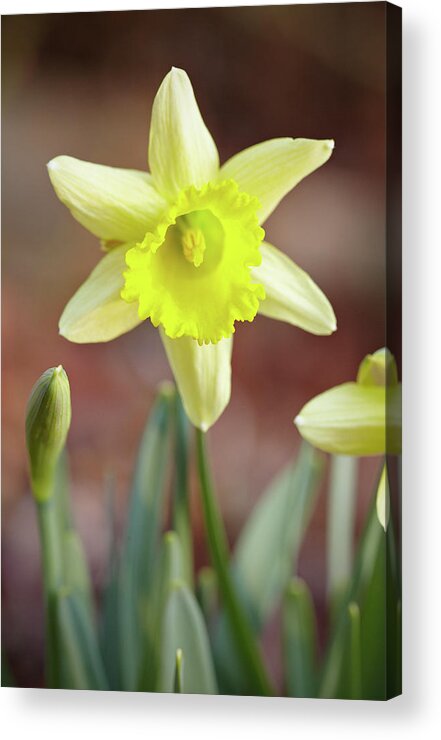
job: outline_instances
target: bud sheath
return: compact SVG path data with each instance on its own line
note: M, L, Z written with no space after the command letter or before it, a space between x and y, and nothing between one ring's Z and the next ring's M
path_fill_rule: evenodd
M30 465L30 474L32 488L36 502L41 503L51 497L55 467L60 454L64 447L71 420L71 407L70 388L68 378L61 365L45 371L33 387L28 403L26 419L26 439Z

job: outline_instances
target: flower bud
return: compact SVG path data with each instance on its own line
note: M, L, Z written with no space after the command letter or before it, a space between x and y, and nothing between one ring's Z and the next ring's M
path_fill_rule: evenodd
M26 422L26 440L30 465L31 484L35 499L40 503L51 497L55 468L60 454L64 447L71 420L71 407L70 388L68 378L61 365L55 368L50 368L43 373L32 389L27 407Z

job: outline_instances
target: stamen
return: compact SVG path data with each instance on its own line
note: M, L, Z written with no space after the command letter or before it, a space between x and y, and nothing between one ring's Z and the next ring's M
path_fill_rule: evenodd
M189 228L184 231L181 240L183 251L185 258L196 267L198 267L203 263L206 246L204 235L200 228Z
M257 199L240 191L234 180L206 184L199 190L193 186L183 189L152 232L147 232L142 242L128 250L126 257L127 269L124 274L125 284L120 296L127 302L139 301L138 313L141 320L149 318L154 326L161 325L168 338L175 339L185 336L193 338L200 344L214 344L234 333L236 322L253 320L265 295L263 286L254 282L250 268L261 263L260 245L265 233L258 224L257 213L259 206Z

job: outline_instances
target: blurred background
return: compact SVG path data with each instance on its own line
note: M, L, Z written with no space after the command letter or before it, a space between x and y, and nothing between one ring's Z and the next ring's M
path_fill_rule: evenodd
M237 328L233 360L232 402L209 435L218 492L232 546L250 510L276 471L295 454L301 440L291 420L309 398L333 385L353 379L363 355L385 345L385 31L383 3L350 4L9 16L2 19L3 445L2 549L3 580L2 641L20 686L42 686L42 604L36 519L28 484L24 434L25 405L33 383L46 368L62 363L70 377L74 415L69 439L75 517L90 560L98 597L103 581L106 550L103 479L111 471L116 477L119 522L123 527L129 481L138 442L158 384L171 376L157 332L147 323L110 344L75 346L58 336L57 323L63 307L102 255L97 240L78 224L56 198L46 173L46 162L59 153L99 163L130 168L146 169L150 110L157 87L172 65L184 68L190 75L204 119L216 140L222 161L241 149L265 139L281 136L336 139L336 148L330 161L291 192L265 224L267 238L309 272L333 303L339 330L331 337L317 337L262 317ZM324 640L326 499L322 494L301 554L300 571L312 588ZM377 474L378 461L366 460L361 465L358 527ZM208 563L195 485L193 511L198 566ZM265 637L265 648L275 674L278 666L277 616Z

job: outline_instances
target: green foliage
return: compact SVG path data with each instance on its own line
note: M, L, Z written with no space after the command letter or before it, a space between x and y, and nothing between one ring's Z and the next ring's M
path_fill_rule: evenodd
M167 385L160 393L151 413L140 445L130 499L129 514L119 569L119 597L118 601L119 639L122 684L121 689L129 691L138 689L142 670L141 659L143 655L144 623L158 558L158 545L160 540L164 506L164 499L169 459L172 404L174 392Z
M184 676L184 660L183 653L181 649L177 649L176 654L175 674L174 681L174 693L185 693Z
M299 578L294 578L289 585L284 598L282 616L282 629L283 651L287 696L315 698L317 690L317 661L318 655L315 614L311 595L305 582Z
M323 456L305 443L302 447L297 461L288 465L269 486L253 510L238 540L232 565L232 570L237 592L254 632L258 635L278 604L296 566L296 562L305 531L307 527L316 501L322 465ZM248 694L253 693L241 663L237 658L231 627L225 615L221 614L214 640L214 651L216 664L223 693Z
M185 672L185 693L213 694L217 693L216 681L207 632L201 611L193 594L183 582L176 581L171 584L163 617L163 624L160 655L160 664L157 690L164 692L173 692L175 688L175 663L177 651L181 650L186 657Z
M289 466L272 482L255 507L240 535L235 551L233 566L237 584L259 630L261 629L274 610L292 573L296 568L296 562L305 531L309 523L316 499L323 457L306 443L302 447L297 461Z
M399 655L402 648L396 649L396 636L399 630L397 621L399 594L398 572L396 568L392 521L385 532L379 521L376 510L376 496L374 492L370 509L355 559L351 578L341 602L330 637L324 662L319 695L328 698L353 698L354 690L353 672L354 658L353 654L354 630L359 630L361 687L360 692L362 698L381 700L399 693ZM354 626L354 616L351 612L350 605L357 604L359 626Z
M55 611L57 623L57 656L60 661L60 687L75 689L86 689L105 690L109 688L99 648L95 626L91 619L81 595L74 590L60 589L56 596L56 607Z
M281 621L281 653L284 675L282 692L288 696L385 699L401 691L401 608L398 559L392 515L385 532L377 517L375 489L363 531L352 557L353 515L345 511L338 515L343 503L354 505L356 494L355 462L334 458L328 525L328 631L324 657L320 657L314 605L308 584L297 575L298 556L323 482L324 456L305 443L296 459L278 474L258 501L239 535L234 554L230 554L209 470L203 434L198 435L196 448L202 508L212 564L194 572L190 501L191 430L177 392L170 385L161 389L147 422L139 450L129 503L129 513L121 544L116 525L113 478L106 479L105 497L108 514L108 566L98 611L88 565L70 508L68 457L61 453L52 475L51 497L36 500L41 542L46 632L46 685L74 689L160 691L179 693L271 694L274 690L259 641L264 630L280 609ZM12 683L7 664L3 663L4 683ZM173 529L163 534L165 517L169 516Z
M189 479L190 425L184 410L180 397L177 392L174 397L174 453L175 471L173 493L173 511L172 515L173 521L173 526L177 533L181 544L184 569L187 582L191 585L193 581L193 547L191 525Z

